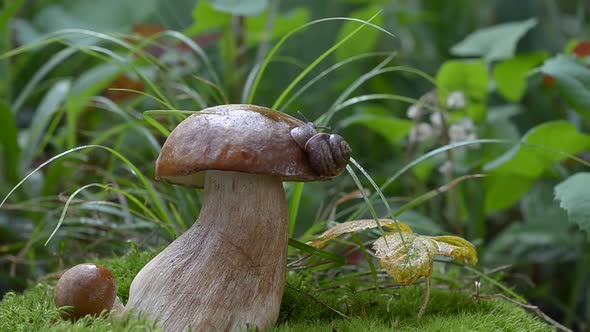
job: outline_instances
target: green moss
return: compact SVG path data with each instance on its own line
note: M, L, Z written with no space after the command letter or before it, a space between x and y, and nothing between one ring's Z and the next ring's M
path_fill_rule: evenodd
M417 320L416 315L423 299L423 288L419 286L412 286L395 289L365 291L359 290L352 286L322 291L314 290L308 274L290 272L287 279L290 286L285 290L279 322L273 331L393 331L552 331L551 327L513 304L499 300L477 300L468 294L459 290L447 290L433 289L430 302L423 319ZM53 295L55 280L33 286L22 294L8 293L0 303L0 331L139 331L154 330L154 326L144 320L86 317L73 324L68 321L63 321L53 303ZM154 256L155 252L141 254L135 253L122 258L97 261L112 269L119 282L119 296L126 301L130 284L135 274ZM353 318L348 321L304 294L310 295L320 300L325 304Z

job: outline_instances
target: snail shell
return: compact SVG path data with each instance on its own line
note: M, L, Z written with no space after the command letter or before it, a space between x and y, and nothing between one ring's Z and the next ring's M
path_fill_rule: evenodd
M309 122L299 127L293 128L290 133L292 137L298 145L304 149L311 165L312 169L322 176L335 176L341 173L346 166L350 158L352 150L349 145L341 136L336 134L318 133L313 123Z

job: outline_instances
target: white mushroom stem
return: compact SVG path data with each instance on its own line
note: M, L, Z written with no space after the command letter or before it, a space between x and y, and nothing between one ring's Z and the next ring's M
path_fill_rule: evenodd
M194 225L145 266L132 282L127 309L149 314L151 318L158 318L158 326L167 331L226 331L244 330L248 327L268 328L277 320L285 282L288 233L287 208L284 190L280 178L235 172L207 171L205 185L205 196L200 216Z

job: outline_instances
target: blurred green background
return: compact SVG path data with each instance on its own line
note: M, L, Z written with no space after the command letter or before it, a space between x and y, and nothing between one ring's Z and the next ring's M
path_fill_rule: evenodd
M480 269L494 273L551 316L576 330L590 327L590 209L588 163L590 159L590 2L581 0L465 1L412 0L404 1L357 0L295 1L282 0L218 1L107 0L103 1L8 0L0 8L0 199L8 198L0 208L0 293L23 289L50 274L78 262L165 245L193 223L200 208L200 192L153 181L153 163L167 134L186 114L154 110L197 110L218 104L248 102L275 107L298 117L296 111L344 136L353 148L353 157L381 187L391 207L395 209L438 187L441 191L398 216L421 234L453 234L465 237L479 247ZM362 199L352 199L357 188L351 176L343 175L331 183L307 184L302 189L292 184L286 186L292 208L298 201L292 237L304 241L332 224L369 215ZM369 25L351 35L361 24L355 20L334 19L305 25L325 18L368 18L371 23L393 33L393 37ZM274 46L281 43L256 85L255 77ZM371 200L380 218L389 215L385 205L375 199ZM420 159L433 150L464 142L468 145L434 153L432 158ZM395 173L413 161L416 165L399 176ZM374 193L369 182L361 176L362 185ZM61 224L51 241L45 244L61 219ZM325 52L349 36L334 52ZM311 70L300 82L296 79L304 70ZM294 90L284 90L293 82L298 82ZM472 174L486 174L485 179L473 178ZM26 175L28 180L11 192Z

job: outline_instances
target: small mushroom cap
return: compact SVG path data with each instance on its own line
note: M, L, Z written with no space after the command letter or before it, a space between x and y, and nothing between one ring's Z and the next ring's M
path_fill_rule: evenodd
M193 114L178 125L166 140L156 162L156 180L163 178L173 183L199 188L204 186L204 170L224 170L276 176L285 181L309 181L328 180L332 176L321 176L312 170L304 150L293 140L290 134L291 129L302 126L303 122L284 113L260 106L235 104L212 107Z
M83 263L75 266L67 270L61 277L56 285L55 294L55 303L58 308L65 306L69 306L73 307L64 314L64 318L69 318L75 320L86 315L98 316L103 310L111 311L117 295L117 284L114 275L108 268L97 264Z

